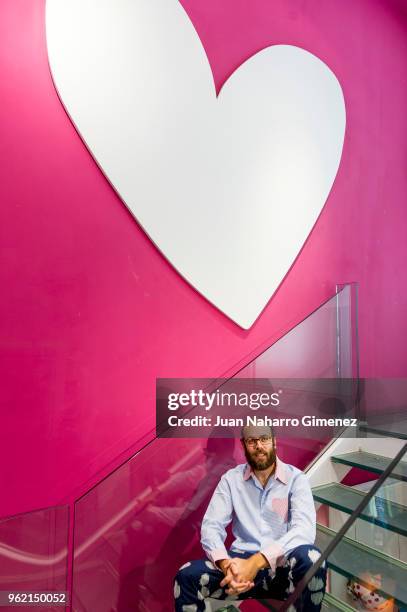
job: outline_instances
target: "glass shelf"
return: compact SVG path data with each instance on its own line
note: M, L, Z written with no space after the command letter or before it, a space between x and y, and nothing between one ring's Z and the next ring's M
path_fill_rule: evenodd
M389 437L407 440L407 420L400 421L386 424L367 425L361 424L359 430L367 433L372 437L380 436Z
M339 463L359 468L380 474L384 472L393 459L362 451L358 451L345 454L333 456L331 459L334 463ZM407 481L407 462L399 462L399 463L392 473L392 477L400 480Z
M377 508L377 512L378 516L373 515L370 504L360 513L359 518L400 534L407 537L407 511L406 507L385 498L380 495L376 495L372 500L373 506ZM365 496L365 493L338 483L334 483L315 488L313 491L315 501L328 505L341 511L350 514L355 510Z
M326 610L336 612L355 612L356 609L344 602L335 597L329 593L326 593L323 600L322 609L324 611Z
M357 580L362 584L366 584L364 574L368 573L373 576L380 577L380 586L376 585L376 591L385 597L393 598L399 606L407 605L407 564L400 561L353 540L345 536L331 553L328 559L328 567L348 578ZM316 542L321 550L325 550L335 535L334 531L322 525L318 525Z

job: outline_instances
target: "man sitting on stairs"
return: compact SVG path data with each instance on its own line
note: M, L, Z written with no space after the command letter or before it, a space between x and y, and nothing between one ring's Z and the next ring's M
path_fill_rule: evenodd
M188 562L179 569L174 582L175 612L200 612L205 610L205 599L209 597L226 601L246 599L286 599L307 571L320 556L320 552L314 545L316 526L315 508L310 486L306 477L300 470L279 460L276 455L275 438L271 427L243 427L241 441L247 462L227 471L222 477L214 492L202 522L201 533L201 542L208 559ZM304 590L296 609L306 612L319 612L324 594L326 579L326 568L322 566ZM226 527L231 522L235 539L229 551L225 549Z

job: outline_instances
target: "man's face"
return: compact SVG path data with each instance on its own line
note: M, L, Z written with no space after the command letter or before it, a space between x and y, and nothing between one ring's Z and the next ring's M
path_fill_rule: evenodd
M275 462L276 458L275 444L269 429L257 428L245 428L243 433L244 437L243 444L246 459L252 469L259 470L265 470L272 466Z

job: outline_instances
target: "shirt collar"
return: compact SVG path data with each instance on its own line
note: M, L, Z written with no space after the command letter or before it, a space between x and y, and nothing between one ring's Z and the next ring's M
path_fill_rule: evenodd
M287 475L285 465L282 461L276 458L276 469L272 477L279 480L284 484L287 484ZM247 463L243 476L243 480L248 480L254 473L250 465Z

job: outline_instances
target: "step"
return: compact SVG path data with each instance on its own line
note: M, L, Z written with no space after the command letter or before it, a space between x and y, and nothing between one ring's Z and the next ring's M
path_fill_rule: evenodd
M348 578L354 578L363 583L361 575L368 570L372 575L380 575L382 580L381 587L377 589L378 593L386 597L394 598L399 607L407 605L407 564L400 561L353 540L345 536L338 544L328 558L328 567ZM323 552L335 536L335 532L327 527L317 524L317 536L316 543Z
M390 437L407 440L407 421L403 419L403 421L386 424L381 424L371 425L362 424L359 426L359 430L368 433L373 437L379 436Z
M402 535L407 537L407 508L400 504L388 500L379 492L368 504L358 518ZM315 501L325 504L345 513L352 514L363 499L366 493L344 485L339 483L326 484L313 489L313 494ZM372 506L375 503L376 511L382 516L374 516L369 510Z
M344 602L339 600L338 598L333 595L329 593L325 593L325 595L322 604L322 610L344 612L355 612L355 608L351 607L351 606Z
M340 600L336 597L330 593L326 592L322 603L321 610L325 611L344 612L356 612L354 608L348 604ZM273 612L278 612L278 610L281 606L283 602L275 602L276 606L275 607L266 600L262 600L258 602L265 608ZM223 610L227 610L227 608L217 609L217 612L223 612Z
M392 462L392 458L385 457L378 455L361 451L356 451L340 455L335 455L331 457L332 462L338 463L360 468L371 472L380 474L384 472L388 465ZM390 477L407 482L407 462L399 461L392 472Z
M369 411L366 422L361 419L359 425L360 431L371 433L370 437L379 436L393 437L395 438L407 440L407 405L396 409L391 407L382 409L379 411Z

